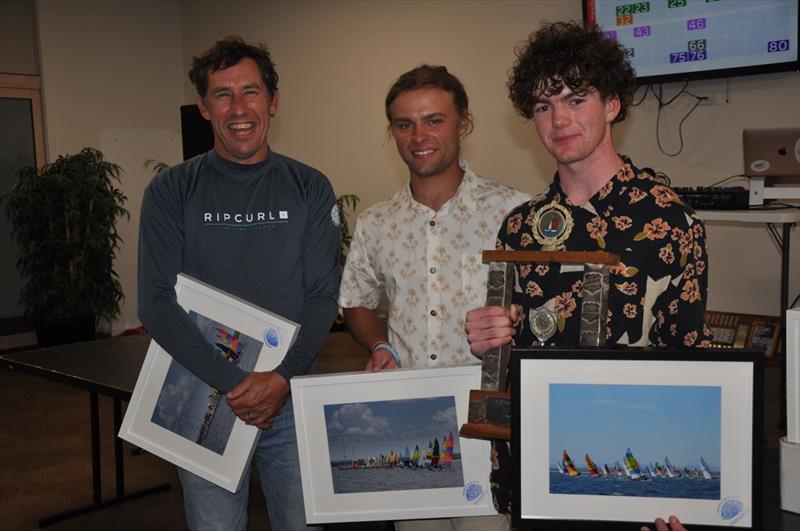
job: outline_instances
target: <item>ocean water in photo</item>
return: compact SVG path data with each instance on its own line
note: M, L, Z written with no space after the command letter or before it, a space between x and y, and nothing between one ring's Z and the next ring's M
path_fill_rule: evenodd
M335 494L372 492L459 487L463 487L464 483L461 460L453 460L451 469L437 470L432 470L420 468L344 468L332 467L333 486Z
M679 478L653 478L646 480L632 480L624 476L612 475L592 478L589 474L571 477L556 470L550 470L550 494L570 494L649 497L697 499L720 499L720 478L716 474L711 480Z

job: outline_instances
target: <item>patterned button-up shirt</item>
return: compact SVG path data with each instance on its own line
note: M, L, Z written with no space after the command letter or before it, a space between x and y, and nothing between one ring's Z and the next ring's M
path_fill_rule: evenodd
M560 188L558 174L546 194L516 209L508 215L498 237L499 248L522 250L540 250L532 223L536 211L553 202L565 206L574 221L574 227L564 243L568 251L606 251L619 255L621 263L611 268L608 314L607 343L640 346L652 345L685 348L709 346L711 336L704 324L707 284L707 261L704 226L692 209L681 201L674 191L633 166L627 158L625 165L607 184L583 205L573 205ZM517 267L518 284L513 300L525 310L515 342L517 346L527 347L538 343L530 328L529 309L544 306L557 314L557 332L549 342L559 345L574 346L578 344L583 268L579 266L552 264L531 264Z
M367 209L358 218L341 282L339 303L342 308L364 307L375 310L385 289L389 303L388 338L397 351L403 368L450 366L479 362L470 352L464 328L465 313L485 304L488 267L481 263L481 251L495 248L496 236L503 218L511 209L530 198L528 194L477 176L464 161L459 161L465 175L456 194L437 211L415 201L408 184L389 199Z
M707 290L707 261L704 226L692 209L681 201L674 191L632 165L630 160L623 157L625 164L611 180L582 206L571 203L560 187L558 173L546 193L509 213L498 235L497 248L512 250L541 250L541 245L535 240L533 221L535 213L554 201L568 210L575 223L565 243L566 251L606 251L619 255L621 263L611 268L608 308L607 343L637 346L653 345L680 348L710 346L711 335L704 323L705 302ZM517 267L517 280L512 302L522 309L514 344L523 348L539 343L530 328L529 311L543 306L556 313L557 331L548 343L564 346L577 346L579 338L583 266L552 264L525 264ZM491 486L495 508L502 513L511 513L512 462L508 445L493 440Z

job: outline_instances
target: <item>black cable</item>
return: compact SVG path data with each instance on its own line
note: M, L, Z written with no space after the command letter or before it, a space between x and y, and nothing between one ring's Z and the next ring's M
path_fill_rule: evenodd
M800 209L800 205L796 204L792 204L779 202L775 202L768 204L772 206L777 206L781 209Z
M794 308L800 299L800 294L798 294L798 295L792 302L789 306L789 308Z
M642 104L648 93L651 90L652 84L645 85L645 89L644 93L639 101L631 104L632 107L636 107Z
M697 100L694 105L683 118L679 123L678 127L679 143L679 147L677 151L673 153L666 152L660 142L660 124L661 108L672 102L675 98L671 99L667 104L662 105L660 104L657 112L656 133L658 147L663 154L670 157L674 157L678 155L682 152L684 144L682 134L682 127L684 123L705 98L701 98L693 95Z
M653 92L655 97L659 103L659 106L666 106L670 104L683 94L687 87L689 82L686 80L682 88L669 100L665 104L662 100L661 97L663 89L663 85L661 83L659 86L659 94L657 95Z
M715 187L713 186L718 186L732 179L742 177L746 177L746 175L742 174L737 174L735 175L729 176L709 185L708 184L708 188Z

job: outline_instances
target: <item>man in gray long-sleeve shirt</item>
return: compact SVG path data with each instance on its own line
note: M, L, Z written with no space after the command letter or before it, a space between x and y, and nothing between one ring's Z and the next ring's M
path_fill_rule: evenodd
M214 132L214 150L157 174L148 187L142 202L139 255L139 317L154 339L177 360L205 382L221 391L238 418L262 430L255 456L273 530L294 530L305 526L292 407L288 398L290 378L308 371L336 314L338 282L339 220L331 185L321 172L269 150L267 132L278 105L277 74L266 49L229 36L195 59L189 75L198 92L197 104L203 116L211 122ZM275 371L247 373L223 358L205 338L177 303L174 287L179 271L301 324L298 338ZM191 529L246 529L249 481L234 495L184 470L180 470L188 523Z

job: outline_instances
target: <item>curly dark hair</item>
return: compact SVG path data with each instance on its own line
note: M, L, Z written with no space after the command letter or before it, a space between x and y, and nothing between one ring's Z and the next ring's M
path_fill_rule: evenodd
M391 123L389 108L400 93L419 89L425 87L435 87L452 94L453 100L460 116L468 115L469 101L464 86L457 77L448 72L447 68L442 66L422 64L400 76L390 89L385 100L385 110L387 118Z
M263 81L269 92L270 98L278 91L278 75L268 50L263 44L248 44L240 36L228 36L219 40L207 50L201 54L193 57L192 66L188 74L191 81L195 86L200 97L205 98L208 88L208 73L223 70L237 64L244 58L249 58L255 61L260 70Z
M566 86L576 94L583 95L595 89L603 99L616 96L620 101L620 111L612 123L617 124L625 119L637 87L635 71L628 60L624 48L617 42L604 36L598 27L586 28L576 22L556 22L547 24L530 35L528 39L518 44L515 50L517 58L510 73L507 85L510 98L519 114L528 119L532 119L535 94L556 95Z

